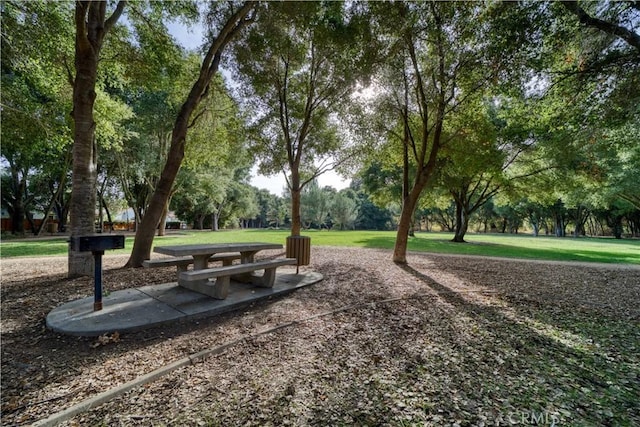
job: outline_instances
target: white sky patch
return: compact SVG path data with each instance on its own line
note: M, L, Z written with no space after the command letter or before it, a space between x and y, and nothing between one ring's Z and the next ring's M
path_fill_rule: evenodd
M205 35L204 28L200 23L193 25L187 26L182 23L173 21L167 24L168 31L177 41L180 45L189 50L196 51L201 47Z
M286 182L282 173L271 176L260 175L257 171L257 166L254 166L251 173L252 177L250 181L250 184L260 189L265 189L274 195L283 196L283 193L289 192L286 188ZM344 179L334 171L328 171L318 177L318 182L320 187L330 186L338 190L339 190L349 187L351 181Z

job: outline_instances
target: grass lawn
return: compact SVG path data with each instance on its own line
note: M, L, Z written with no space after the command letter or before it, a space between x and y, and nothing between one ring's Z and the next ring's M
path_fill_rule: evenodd
M419 233L409 241L408 249L412 251L547 260L640 264L640 240L617 240L610 238L560 238L544 236L489 234L467 234L467 244L451 243L452 233ZM214 232L208 231L191 231L171 232L166 236L156 238L153 245L244 242L257 241L284 244L286 238L289 234L289 230L260 230L252 229ZM321 246L344 246L393 249L395 239L395 232L376 231L318 231L313 230L302 233L312 238L312 245ZM67 251L66 237L40 240L11 240L0 243L0 257L65 255ZM107 252L124 254L129 253L133 245L133 237L126 237L126 249Z

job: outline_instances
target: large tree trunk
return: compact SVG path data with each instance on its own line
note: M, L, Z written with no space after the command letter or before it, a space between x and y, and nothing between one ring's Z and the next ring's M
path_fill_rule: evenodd
M539 235L539 224L537 219L531 219L530 221L533 228L533 235L534 237L538 237Z
M97 50L87 38L86 30L77 27L75 64L76 68L76 76L73 93L74 108L72 114L74 121L74 133L72 183L70 230L72 237L77 236L95 233L96 183L97 151L93 110L96 96L95 87L97 75L98 55L102 40L97 43ZM68 262L68 277L93 274L93 258L91 252L75 252L70 246ZM80 20L84 22L89 6L76 3L76 21ZM92 22L88 25L97 25L97 22Z
M70 229L72 237L95 233L95 228L97 148L95 136L95 125L93 111L96 95L95 89L99 56L105 35L115 23L121 14L125 4L123 1L119 2L116 9L110 18L105 20L106 10L106 2L77 1L75 12L76 39L75 44L75 67L76 73L73 90L73 110L72 115L74 122L73 164ZM75 252L69 247L68 276L93 275L93 258L91 252Z
M168 214L169 210L169 206L170 200L167 200L167 203L166 203L159 221L159 224L157 234L159 236L164 236L166 233L166 221Z
M422 192L435 170L435 164L438 151L440 146L441 121L436 127L433 145L429 154L429 160L421 166L420 174L416 178L411 189L404 198L394 249L393 262L402 264L406 264L406 254L408 239L413 223L415 210ZM408 164L404 169L408 169Z
M398 226L393 256L393 261L397 263L406 264L406 251L413 213L415 209L416 202L412 200L409 197L404 201Z
M94 233L96 198L96 178L97 150L95 138L95 123L93 119L93 108L96 95L95 88L97 65L97 59L90 46L85 53L76 52L76 62L77 76L74 88L74 105L73 116L75 124L73 153L72 184L70 228L72 237L90 234ZM91 252L75 252L70 247L68 263L68 276L93 275L93 258Z
M291 173L291 217L292 221L291 230L291 236L300 236L302 226L301 213L301 198L300 179L298 170L292 170Z
M408 239L413 223L413 218L422 190L426 186L426 181L421 175L421 179L414 183L413 187L404 199L403 202L402 209L398 226L393 256L393 262L401 264L406 264L406 254Z
M218 212L214 212L211 217L212 223L212 231L219 231L219 214Z
M415 50L413 35L409 32L406 37L408 51L411 61L415 82L414 87L410 88L406 72L404 76L404 107L401 114L403 122L404 166L403 192L405 196L392 260L396 263L405 264L408 239L412 224L415 211L421 194L435 171L437 156L441 146L441 141L446 105L444 84L446 80L444 52L438 51L438 68L437 75L432 75L432 79L439 79L441 86L435 100L435 107L433 123L429 117L430 108L418 59ZM421 124L419 139L414 137L411 130L408 98L410 91L417 95ZM414 158L417 171L416 177L410 190L408 190L409 162L409 146Z
M24 204L24 188L26 188L26 183L16 175L16 179L20 179L17 183L11 214L13 234L23 235L25 231L24 226L24 222L26 215Z
M465 242L464 238L468 229L470 213L467 210L463 204L456 200L456 220L454 236L451 242L461 243Z
M143 261L149 259L156 228L159 223L163 210L172 192L172 187L184 157L185 141L192 114L199 104L207 95L210 82L217 72L223 49L244 26L248 22L245 18L254 6L254 2L246 2L241 9L232 15L221 30L217 38L212 43L203 61L198 78L194 84L175 121L166 162L155 190L136 233L133 249L126 266L131 267L140 267Z

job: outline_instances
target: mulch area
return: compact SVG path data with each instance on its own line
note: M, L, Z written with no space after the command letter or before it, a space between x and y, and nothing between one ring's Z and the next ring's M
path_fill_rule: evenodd
M390 250L313 247L311 266L301 268L321 272L326 279L314 286L222 316L185 322L128 334L89 338L68 337L46 330L44 320L48 311L65 302L92 295L92 278L66 279L66 257L1 259L2 285L2 425L30 424L186 356L246 337L225 350L128 392L65 423L71 425L503 425L543 417L566 424L621 425L640 424L637 398L640 394L640 267L555 263L410 253L407 267L392 264ZM108 291L175 281L175 269L122 269L127 257L106 255L104 259L104 287ZM259 332L295 321L289 326L267 333ZM276 250L262 256L278 255Z

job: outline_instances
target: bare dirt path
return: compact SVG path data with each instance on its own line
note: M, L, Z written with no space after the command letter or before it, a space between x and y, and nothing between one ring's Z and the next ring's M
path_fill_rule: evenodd
M573 423L639 423L640 413L636 403L640 387L640 267L557 263L411 253L408 266L396 266L386 250L314 247L310 269L321 272L326 280L312 287L226 315L99 340L61 336L44 329L44 316L63 302L91 295L92 278L66 279L66 257L1 259L2 287L2 425L29 424L181 358L283 324L350 306L354 307L250 339L202 362L182 369L68 421L68 425L200 425L326 425L331 424L392 425L417 423L493 425L510 417L542 413ZM109 291L175 280L175 269L121 269L127 256L104 256L104 288Z

